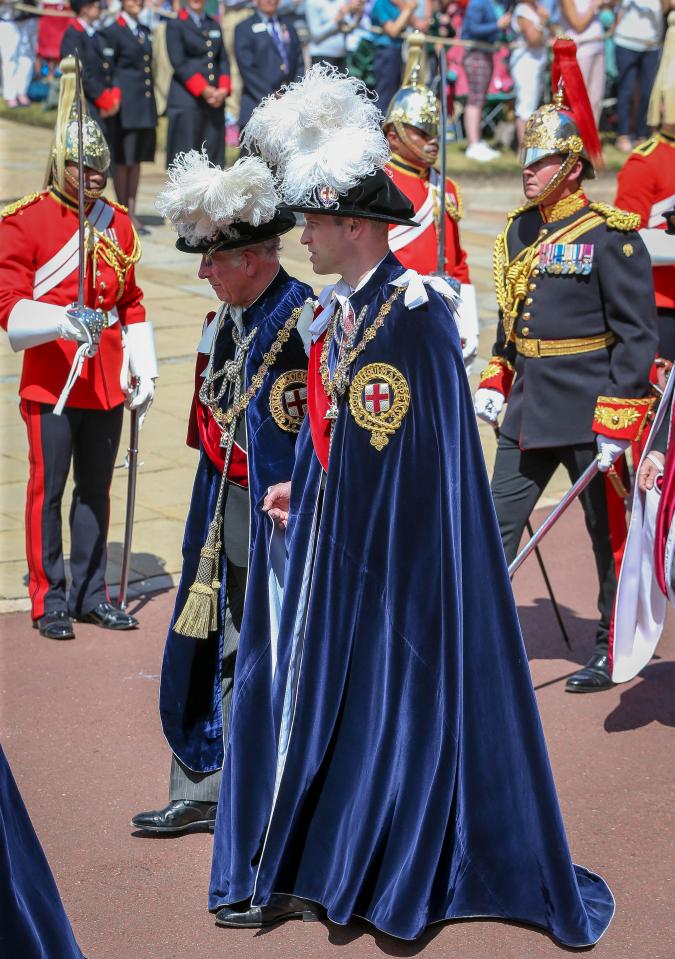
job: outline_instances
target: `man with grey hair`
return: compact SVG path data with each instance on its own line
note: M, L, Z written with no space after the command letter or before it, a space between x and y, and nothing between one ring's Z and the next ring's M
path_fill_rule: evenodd
M202 255L198 275L209 282L221 303L219 311L208 314L198 348L195 391L186 442L201 452L184 537L182 574L166 644L161 674L160 713L164 733L172 751L168 806L133 816L132 825L143 832L170 834L213 830L215 820L250 557L258 521L258 507L269 486L291 475L295 443L306 408L306 353L296 324L312 289L289 276L279 264L280 236L295 225L293 214L275 212L275 195L267 206L267 219L255 226L243 215L256 219L249 205L239 219L225 223L211 206L193 219L185 198L192 165L207 181L221 177L218 187L225 195L230 188L243 198L247 165L263 163L250 157L224 172L195 153L182 172L176 168L157 206L173 218L180 234L177 249ZM195 237L196 220L210 222L210 236ZM182 213L171 215L182 204Z

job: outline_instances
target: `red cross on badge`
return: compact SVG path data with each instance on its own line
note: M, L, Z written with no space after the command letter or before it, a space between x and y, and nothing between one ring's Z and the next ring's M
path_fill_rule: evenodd
M391 396L389 384L385 382L380 381L366 384L364 391L364 404L367 412L375 414L386 412L391 408Z
M284 391L284 403L288 415L297 418L304 418L307 408L307 392L306 388L296 388Z

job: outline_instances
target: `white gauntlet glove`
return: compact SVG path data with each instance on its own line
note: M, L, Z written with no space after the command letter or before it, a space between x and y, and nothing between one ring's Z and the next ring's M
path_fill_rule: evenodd
M597 446L600 456L598 467L601 472L607 472L611 466L625 451L630 445L630 441L622 439L611 439L601 434L596 434L596 440Z
M45 303L26 299L18 300L12 309L8 321L7 329L10 345L15 352L28 349L61 339L79 342L87 342L89 338L81 323L75 322L70 312L75 308L74 304L67 306Z
M477 416L492 426L497 423L499 415L503 408L505 400L504 395L496 390L484 388L479 388L476 392L474 398L474 409Z
M138 412L140 428L154 398L155 382L158 372L152 324L148 321L128 325L124 330L124 341L128 356L128 369L133 386L123 384L127 394L126 404L127 408Z

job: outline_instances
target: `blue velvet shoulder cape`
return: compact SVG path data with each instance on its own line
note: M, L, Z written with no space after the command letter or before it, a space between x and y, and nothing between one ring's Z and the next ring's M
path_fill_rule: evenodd
M409 311L399 298L376 336L355 362L355 371L372 362L390 363L403 374L410 388L411 403L402 425L379 452L343 402L335 426L325 486L305 421L296 450L287 563L274 684L270 680L270 651L248 649L251 639L244 627L216 828L209 908L249 898L263 905L273 893L293 894L323 904L331 921L342 924L359 915L390 935L413 940L432 922L463 917L497 917L540 926L565 945L581 947L598 941L613 915L614 899L602 878L571 862L493 507L456 328L446 303L430 289L428 304ZM366 324L372 322L402 267L391 254L352 301L355 311L369 302ZM262 702L265 689L274 693L273 707Z
M51 956L61 959L84 959L76 942L50 868L19 791L4 753L0 745L0 956L8 958Z
M221 687L222 629L211 633L207 640L189 638L174 632L173 625L181 611L196 574L200 552L214 514L221 474L201 449L184 536L182 572L166 643L161 674L159 707L163 731L172 750L187 767L199 772L213 772L223 765L223 741ZM258 512L255 508L271 485L289 479L293 470L296 434L282 430L276 423L270 411L270 390L281 373L293 369L306 369L307 359L300 335L294 330L246 410L249 495L251 507L250 543L255 540ZM313 290L280 269L275 279L257 301L242 314L245 330L259 327L245 363L245 387L249 384L293 309L301 306ZM223 621L226 597L226 559L221 553L220 623ZM232 320L227 320L220 334L224 345L232 343Z

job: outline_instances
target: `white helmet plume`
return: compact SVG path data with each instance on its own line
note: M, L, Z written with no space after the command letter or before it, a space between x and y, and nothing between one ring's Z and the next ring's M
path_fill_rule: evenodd
M342 74L333 66L318 64L310 69L301 80L288 85L280 97L271 96L265 99L253 113L244 131L243 143L246 148L258 152L275 170L284 202L292 205L301 204L314 205L315 188L327 185L341 194L346 193L366 177L385 165L391 153L381 127L383 118L362 81Z
M188 245L198 246L201 241L214 239L219 235L232 235L231 226L234 222L247 222L254 227L272 220L280 200L271 171L259 157L245 157L237 160L231 168L224 170L210 162L206 153L193 150L178 155L168 170L168 180L157 199L156 207L161 214L171 220L174 227Z

